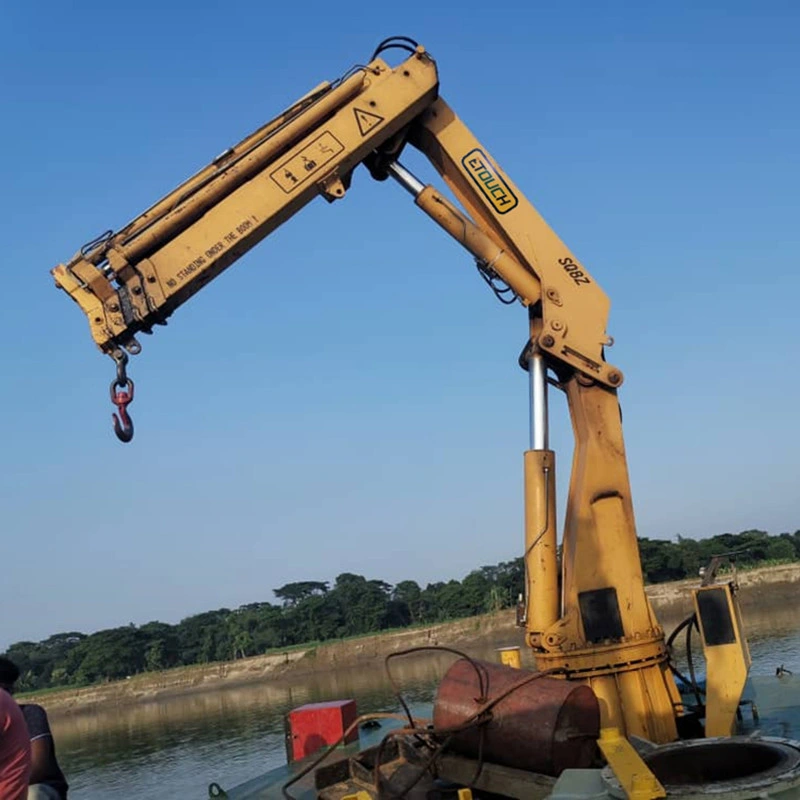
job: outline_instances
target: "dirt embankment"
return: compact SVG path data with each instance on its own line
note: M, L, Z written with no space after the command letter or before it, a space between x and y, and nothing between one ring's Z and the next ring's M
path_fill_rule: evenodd
M740 589L739 599L744 618L761 615L797 604L800 593L800 562L783 565L767 567L737 573ZM691 589L698 586L698 580L686 580L648 586L647 593L657 615L665 622L688 616L692 611Z
M523 645L523 631L515 625L515 611L506 610L496 613L419 628L409 629L216 664L192 666L134 676L126 680L83 688L54 691L25 697L27 702L40 702L51 713L67 713L165 698L172 695L195 691L206 691L262 680L289 681L314 673L372 662L394 652L432 645L458 646L466 643L495 642L507 645ZM746 623L749 613L758 616L789 607L796 607L800 591L800 563L782 566L768 567L739 574L740 598ZM661 622L667 629L692 612L690 589L698 585L697 579L647 586L648 595Z
M242 659L234 661L184 667L158 672L143 673L124 680L80 688L59 690L24 696L21 701L39 703L52 713L92 710L96 708L161 699L178 694L236 686L261 680L289 681L320 672L342 669L362 663L369 663L390 653L416 647L435 645L450 645L507 635L514 637L512 644L521 644L521 630L515 627L513 611L502 612L420 628L408 629Z

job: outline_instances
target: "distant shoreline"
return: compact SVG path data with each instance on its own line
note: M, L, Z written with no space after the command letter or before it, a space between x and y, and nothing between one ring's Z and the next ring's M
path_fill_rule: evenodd
M285 651L231 661L181 667L163 671L143 673L124 680L74 689L66 688L25 695L23 701L40 703L52 715L87 713L97 710L153 701L194 692L206 692L261 681L288 683L319 672L373 665L391 652L433 644L465 647L478 642L501 641L505 644L524 647L524 633L515 624L515 611L510 609L474 617L316 645L293 647ZM739 574L740 598L746 628L752 632L800 622L800 563L756 568ZM690 589L699 585L696 579L649 585L647 592L658 619L667 631L692 612Z

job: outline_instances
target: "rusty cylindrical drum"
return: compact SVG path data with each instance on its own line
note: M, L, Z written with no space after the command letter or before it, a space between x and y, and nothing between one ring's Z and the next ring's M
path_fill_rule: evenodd
M481 752L484 761L557 777L566 768L588 768L593 764L600 727L600 713L598 701L593 691L587 686L549 677L531 678L536 673L489 662L461 658L452 665L440 683L434 705L433 724L436 731L459 727L501 695L508 694L491 707L491 719L486 723L455 734L448 749L476 759ZM485 702L480 702L481 686L478 670L482 673Z

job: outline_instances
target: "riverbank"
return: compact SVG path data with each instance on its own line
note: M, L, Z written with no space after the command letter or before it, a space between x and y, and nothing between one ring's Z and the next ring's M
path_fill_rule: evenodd
M78 713L134 703L143 703L179 694L208 691L266 680L284 683L315 673L350 668L357 665L378 665L386 655L417 647L440 645L453 647L484 646L521 646L525 643L523 631L515 625L515 610L504 610L482 616L372 635L359 638L304 647L227 662L189 666L132 676L126 680L74 689L59 689L26 696L24 701L41 703L51 715ZM800 563L761 568L739 573L740 599L746 624L751 632L788 614L794 615L800 593ZM658 618L668 631L692 612L690 588L697 586L696 579L647 586L647 592ZM527 651L523 646L526 662L530 663Z

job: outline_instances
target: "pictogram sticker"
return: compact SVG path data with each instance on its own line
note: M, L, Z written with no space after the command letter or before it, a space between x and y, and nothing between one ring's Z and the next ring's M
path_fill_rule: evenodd
M366 136L371 130L384 121L384 118L376 114L356 108L354 111L358 126L362 136Z
M344 145L340 142L329 131L325 131L317 137L292 157L284 162L270 174L271 179L286 193L290 193L304 183L308 177L312 176L344 150Z

